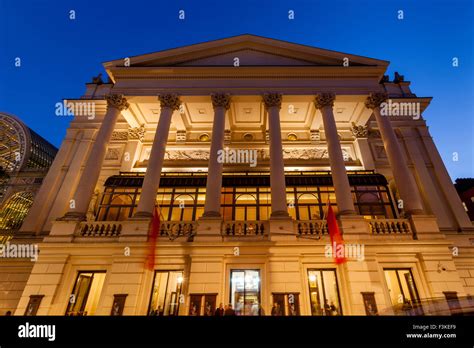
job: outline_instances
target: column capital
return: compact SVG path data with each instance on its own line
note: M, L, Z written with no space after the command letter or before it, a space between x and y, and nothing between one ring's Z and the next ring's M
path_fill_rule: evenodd
M105 96L105 98L107 102L108 107L113 107L121 111L124 110L128 109L129 105L129 104L126 99L122 94L110 94Z
M212 104L214 108L220 107L224 107L227 111L230 107L230 103L231 99L230 94L214 93L211 95Z
M351 131L352 133L355 138L367 138L368 136L368 126L366 125L356 125L356 123L354 122L352 122L351 127Z
M181 102L178 95L176 94L162 94L158 95L158 100L159 98L161 108L169 108L173 110L178 110L181 104Z
M370 93L365 102L365 106L370 109L375 109L376 107L380 107L380 105L388 99L388 94L386 93Z
M278 93L266 93L262 95L266 108L275 107L281 108L282 96L282 94Z
M336 95L333 93L328 92L326 93L321 93L316 95L314 102L316 109L321 109L327 106L333 107Z

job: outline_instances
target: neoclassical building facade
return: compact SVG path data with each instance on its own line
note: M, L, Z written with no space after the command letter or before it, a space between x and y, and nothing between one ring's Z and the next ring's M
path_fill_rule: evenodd
M210 315L220 303L232 305L238 315L352 315L394 314L393 308L402 306L416 308L424 299L465 297L474 294L474 231L422 116L432 98L417 96L398 73L393 80L384 75L390 62L250 35L240 36L106 62L107 84L99 78L88 84L84 96L66 101L75 115L49 172L18 235L18 240L41 240L39 256L13 309L16 315ZM326 220L328 203L335 211L344 240L347 263L336 264L330 252L331 247ZM150 226L156 206L160 216L159 236L154 247L149 241ZM155 255L153 270L144 266L150 251Z

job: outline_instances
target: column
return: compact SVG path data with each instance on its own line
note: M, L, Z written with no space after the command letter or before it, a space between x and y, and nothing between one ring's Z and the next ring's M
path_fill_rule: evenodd
M230 106L230 96L227 94L213 94L211 97L214 110L214 120L212 134L207 180L206 189L206 195L205 208L203 217L220 217L220 206L222 182L223 163L218 163L218 151L224 149L225 125L225 115Z
M121 171L131 171L137 159L139 153L141 149L141 145L143 141L145 133L145 129L144 125L139 126L141 127L129 128L127 134L127 142L124 153L122 157Z
M281 109L282 94L272 93L272 94L263 94L263 100L268 113L269 132L270 140L270 174L271 196L271 206L272 210L271 217L289 217L286 200L286 187L284 169L283 150L282 146L280 120L279 110Z
M424 145L432 163L439 187L443 190L445 198L443 201L447 203L451 210L459 227L459 229L467 231L472 231L473 227L466 212L459 196L454 186L451 178L431 136L426 126L421 128L418 128L420 133L421 139Z
M159 185L164 158L171 122L172 115L175 110L178 110L181 103L178 96L173 94L168 94L158 96L160 102L161 110L158 124L154 139L146 172L142 186L140 198L134 218L151 218L155 207L156 195Z
M75 202L74 208L70 208L63 219L68 220L85 220L90 200L95 189L106 153L107 147L110 140L118 118L122 110L128 109L129 105L123 95L111 94L106 97L108 109L96 137L83 171L73 198Z
M61 167L65 165L68 157L74 148L74 139L68 139L68 135L62 143L51 166L48 171L38 192L36 195L31 208L28 213L20 229L20 232L25 233L38 233L42 231L46 220L46 216L49 214L51 207L54 202L54 193L60 188L60 179L63 174L61 171Z
M404 209L408 214L423 214L423 208L420 194L413 176L404 160L401 148L395 133L393 129L389 118L381 115L380 110L380 104L386 101L388 95L384 93L371 93L365 103L366 108L372 109L378 125L384 145L385 150L389 161L400 197L403 201Z
M357 156L361 161L363 165L365 170L374 170L375 166L372 154L370 150L368 139L368 126L356 125L353 121L351 130L353 135L355 138L355 146Z
M425 163L424 158L420 150L420 146L423 146L419 140L418 134L415 128L407 127L400 129L408 153L414 166L417 175L422 197L427 204L431 209L433 214L436 215L440 228L452 228L451 220L449 215L443 204L444 200L437 184L433 180Z
M352 197L351 190L345 166L343 155L341 148L337 131L335 119L333 113L333 107L335 98L335 94L331 93L321 93L315 97L315 107L321 111L325 133L331 170L331 174L335 191L337 205L339 211L339 215L345 215L356 214Z

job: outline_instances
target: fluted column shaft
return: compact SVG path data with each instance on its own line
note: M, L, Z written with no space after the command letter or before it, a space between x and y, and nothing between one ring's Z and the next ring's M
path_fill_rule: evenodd
M333 106L335 98L335 94L331 93L323 93L316 96L315 101L315 105L321 112L326 139L333 183L338 209L340 215L355 214L355 210L348 178L345 166L344 159L337 131L336 123L333 112Z
M223 163L218 163L218 152L223 150L225 133L225 115L230 106L230 96L225 94L213 94L211 97L214 110L214 118L211 142L206 189L206 195L205 208L203 217L221 217L220 211L222 182Z
M380 104L387 100L387 95L384 93L372 93L367 99L365 103L367 108L372 109L380 131L384 146L393 174L400 197L403 201L404 210L410 214L423 214L423 207L421 197L413 175L405 162L398 140L391 124L389 117L380 115Z
M106 98L108 107L107 112L103 120L95 139L91 150L73 197L73 208L70 208L63 219L70 219L85 220L87 210L100 174L106 154L108 144L110 140L118 118L122 110L128 109L129 105L125 98L121 95L110 94Z
M159 98L161 106L161 110L158 124L149 158L148 164L142 186L139 203L134 217L139 218L152 218L155 205L157 191L159 187L160 180L164 159L165 152L170 128L172 115L174 111L179 109L180 101L177 95L160 95Z
M286 199L286 187L284 169L284 164L282 143L281 136L280 117L279 112L281 108L281 102L282 98L281 94L265 94L263 98L268 114L268 118L270 142L269 148L270 152L270 174L271 196L271 217L289 217Z

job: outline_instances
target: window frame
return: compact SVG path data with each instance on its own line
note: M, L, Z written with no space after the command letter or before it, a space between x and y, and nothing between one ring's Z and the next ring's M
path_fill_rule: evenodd
M102 288L105 284L105 280L106 281L105 277L107 276L107 271L105 270L78 270L77 273L72 290L68 298L68 303L66 307L66 311L65 314L66 316L71 315L70 308L74 307L75 303L76 302L72 303L70 301L70 296L75 295L76 293L76 287L78 286L78 282L80 275L86 273L90 273L92 274L92 278L88 287L86 294L86 296L84 296L85 301L81 305L81 310L77 312L80 313L84 313L84 310L87 304L87 303L94 278L95 273L96 274L105 274L104 279L104 283L102 284ZM99 298L98 303L99 305L100 301L102 294L103 289L101 288L101 292Z
M311 289L309 277L309 272L314 271L319 272L321 279L322 291L324 298L322 303L324 304L326 297L325 299L326 294L324 281L323 272L333 272L335 277L337 292L337 297L339 304L339 312L338 316L344 316L343 304L341 300L339 282L336 268L306 268L306 276L309 300L310 310L309 312L311 316L317 316L313 314L312 306L313 304L311 298Z

